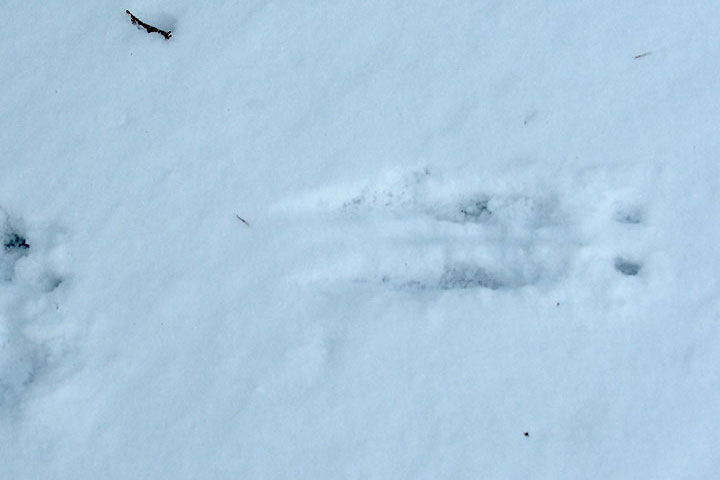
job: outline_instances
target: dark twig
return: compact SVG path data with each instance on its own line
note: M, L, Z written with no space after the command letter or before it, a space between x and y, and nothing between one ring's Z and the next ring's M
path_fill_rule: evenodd
M236 218L249 227L250 227L250 224L245 220L238 215L236 213Z
M142 21L135 16L128 10L126 12L130 17L131 23L138 26L142 27L149 33L157 33L163 36L166 40L171 38L171 31L164 31L148 24Z

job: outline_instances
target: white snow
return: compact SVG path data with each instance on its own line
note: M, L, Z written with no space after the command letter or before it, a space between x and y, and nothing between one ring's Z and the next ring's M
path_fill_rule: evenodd
M430 1L200 2L150 0L123 5L107 0L87 4L6 2L0 37L0 396L0 478L111 479L325 478L498 479L713 478L720 466L716 445L720 422L720 163L720 94L720 5L716 2ZM149 24L174 32L170 41L131 26L125 8Z

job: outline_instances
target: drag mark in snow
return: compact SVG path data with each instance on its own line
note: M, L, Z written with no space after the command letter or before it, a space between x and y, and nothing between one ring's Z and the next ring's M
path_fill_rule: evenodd
M511 289L556 281L566 269L573 246L561 205L551 193L529 194L522 191L493 192L466 183L464 179L440 175L424 170L409 174L380 186L359 186L354 194L348 196L345 188L339 187L290 201L300 225L320 221L316 231L324 233L306 241L306 248L317 253L309 266L302 267L296 278L302 281L348 281L378 284L401 290L454 290L480 288L492 290Z

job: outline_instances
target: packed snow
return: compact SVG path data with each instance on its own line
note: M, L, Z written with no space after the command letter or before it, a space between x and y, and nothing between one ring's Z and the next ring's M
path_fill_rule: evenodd
M0 478L107 479L451 479L712 479L720 469L716 440L720 426L720 143L720 2L365 1L136 2L36 3L10 0L0 32L0 319ZM131 23L126 10L171 38Z

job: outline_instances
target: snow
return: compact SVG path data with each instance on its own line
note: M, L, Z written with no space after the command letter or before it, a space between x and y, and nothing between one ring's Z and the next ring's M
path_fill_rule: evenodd
M714 444L720 427L720 299L718 292L720 213L717 73L720 69L720 6L715 2L474 2L289 2L263 1L202 3L152 1L121 5L106 0L86 5L8 3L0 43L0 266L0 478L313 478L711 478L720 465ZM131 26L125 8L149 24L174 33L170 41Z

